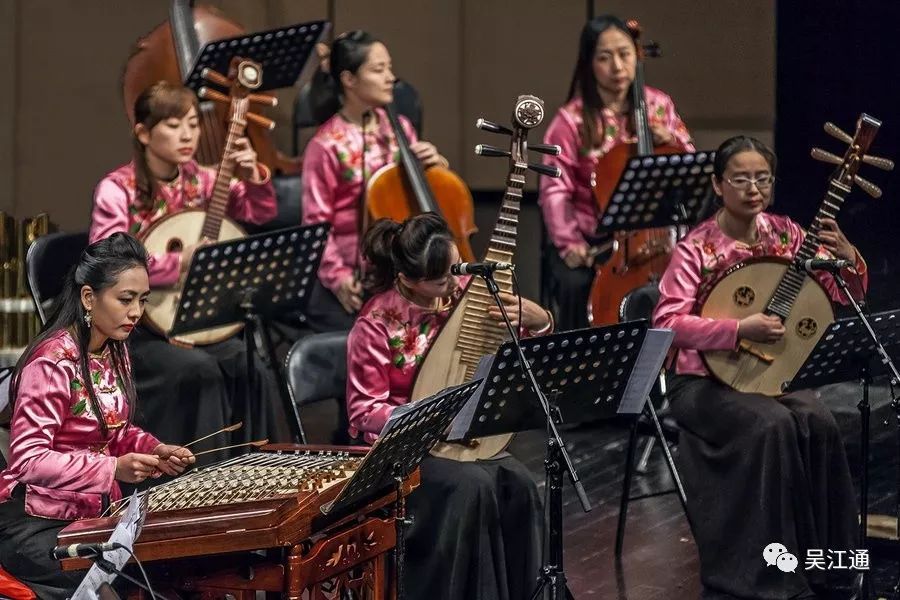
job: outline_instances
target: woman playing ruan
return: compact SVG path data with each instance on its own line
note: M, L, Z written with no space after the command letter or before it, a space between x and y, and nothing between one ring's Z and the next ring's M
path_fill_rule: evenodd
M55 310L41 334L29 345L17 365L10 393L13 405L9 465L0 475L0 562L5 570L28 585L39 598L65 598L72 594L85 573L61 571L58 563L49 556L60 530L72 520L99 517L104 505L121 497L118 481L134 484L162 474L177 475L195 460L189 449L165 444L132 423L136 400L131 364L125 342L141 316L149 290L146 252L134 238L120 233L88 246L68 276Z
M421 485L408 497L408 510L414 521L408 530L404 588L409 598L504 600L529 597L535 582L541 554L542 510L534 482L522 464L504 452L497 459L463 462L428 456L421 464ZM384 219L375 223L364 239L365 257L371 264L367 286L374 296L364 305L348 338L348 369L347 402L351 436L372 444L396 407L408 404L420 363L460 297L468 278L459 281L450 274L450 265L460 260L458 251L444 219L432 212L407 219L403 224ZM552 330L552 319L547 311L524 298L520 317L516 296L502 296L513 321L526 334L539 334ZM500 312L495 308L490 311L500 328Z
M392 102L395 79L390 55L385 45L366 32L354 31L335 38L322 69L316 74L311 91L317 118L322 124L304 152L303 173L303 224L329 222L332 227L319 270L319 285L314 289L307 313L311 327L320 331L349 329L363 302L359 243L367 221L364 202L367 181L379 168L397 162L398 145L383 107ZM413 151L425 167L436 165L446 166L447 162L432 144L417 139L416 132L404 116L399 119Z
M632 118L631 92L637 65L637 49L635 40L625 23L610 14L589 20L581 32L578 56L566 102L558 111L545 134L544 143L560 145L561 155L546 157L545 162L560 168L560 178L541 177L539 201L550 242L545 260L551 271L553 296L558 308L558 326L563 330L586 327L589 291L595 275L589 250L598 233L598 209L592 190L592 179L599 159L617 145L634 141L635 133ZM655 145L676 144L692 152L691 138L670 97L656 88L645 86L645 95L649 124Z
M276 391L266 368L259 364L256 390L247 398L247 372L245 343L238 337L208 345L191 348L177 346L145 325L139 325L130 339L137 388L143 406L135 421L151 427L169 439L184 443L242 420L245 427L235 434L235 443L274 436L275 418L270 415ZM212 196L217 172L212 168L200 166L194 159L200 136L196 95L186 87L160 81L143 92L135 102L133 135L134 159L104 177L95 190L90 237L93 242L123 230L139 237L163 217L188 209L205 209ZM256 155L246 138L239 138L231 158L236 166L227 209L228 216L238 221L260 224L272 219L276 212L276 203L267 168L257 162ZM206 240L148 257L151 288L172 286L184 276L196 247L210 241ZM221 435L207 443L221 447L228 443Z
M686 490L691 527L699 549L705 598L812 598L828 584L822 571L783 572L763 561L762 552L771 542L781 543L803 563L807 549L852 550L858 546L855 497L845 452L836 420L815 394L805 391L774 397L736 391L712 378L697 351L736 349L741 340L773 344L787 333L779 317L758 313L742 319L713 319L697 316L706 289L730 266L754 256L794 257L803 242L805 231L789 218L765 212L771 202L776 163L774 152L754 138L738 136L725 141L716 152L712 184L723 206L678 243L660 285L661 297L654 314L654 326L674 329L677 352L669 390L673 413L681 428L679 459ZM820 235L822 256L844 259L854 266L843 273L856 297L861 297L867 284L866 264L833 219L822 219ZM816 277L834 301L846 302L831 275L820 273Z

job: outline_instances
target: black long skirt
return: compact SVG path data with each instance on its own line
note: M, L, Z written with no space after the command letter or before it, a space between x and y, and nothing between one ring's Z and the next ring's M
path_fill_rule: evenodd
M535 483L523 465L512 456L494 460L471 462L461 462L433 457L426 458L421 465L421 484L408 498L408 513L414 520L407 531L404 582L406 598L434 600L517 600L529 597L536 583L541 560L543 511Z
M87 571L62 571L59 562L50 557L50 551L56 546L57 536L60 530L71 522L42 518L29 515L25 512L24 501L24 486L20 485L15 488L12 498L0 505L0 565L9 573L28 586L40 599L63 600L72 595Z
M828 574L844 583L853 572L805 570L807 549L849 550L858 548L857 510L851 476L839 430L831 412L808 390L776 398L735 391L707 377L679 376L671 380L669 391L673 413L681 427L678 461L687 494L690 525L699 550L704 597L719 598L775 599L813 597L811 591L837 583L824 578ZM795 573L785 572L766 564L762 551L771 543L782 543L799 561Z
M153 434L165 443L185 444L239 421L243 422L242 428L228 435L221 434L200 443L191 449L197 451L266 438L287 441L284 437L283 410L279 412L277 388L271 373L258 357L254 355L254 392L248 395L246 349L242 334L216 344L189 348L176 346L139 325L130 335L129 345L138 400L135 423ZM202 457L204 462L214 462L228 457L229 453L212 453ZM239 448L231 453L244 453L247 449Z

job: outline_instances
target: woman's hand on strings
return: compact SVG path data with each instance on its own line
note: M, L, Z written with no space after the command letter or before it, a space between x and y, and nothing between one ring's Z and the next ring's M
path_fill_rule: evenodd
M740 320L738 328L738 338L761 343L774 343L780 340L785 333L785 328L780 318L773 315L768 315L761 313L757 313Z
M353 314L359 311L362 306L362 285L353 275L341 281L338 288L335 292L335 294L345 311L349 314Z
M127 483L141 483L153 474L159 468L161 460L156 456L151 454L129 453L116 458L115 479Z
M257 164L257 154L251 145L249 139L244 136L235 140L235 151L231 153L230 158L236 166L236 173L239 178L245 181L249 181L255 183L261 183L262 179Z
M527 329L533 331L538 331L547 327L550 323L550 317L548 312L536 303L526 298L522 298L522 316L519 315L519 296L500 291L499 297L514 328L519 327L520 323ZM500 327L505 328L502 315L499 308L495 305L491 305L488 310L489 315L497 321Z
M820 220L821 228L818 236L823 246L837 258L846 260L852 263L856 263L856 249L849 241L839 227L836 221L830 218L823 218Z
M440 154L435 146L429 142L420 140L410 145L410 148L426 169L433 166L440 166L447 167L448 161Z
M196 460L192 452L186 448L181 446L161 444L154 449L152 453L160 459L157 469L157 473L161 473L172 476L175 476L183 472L189 465L194 464ZM153 476L158 476L155 472Z

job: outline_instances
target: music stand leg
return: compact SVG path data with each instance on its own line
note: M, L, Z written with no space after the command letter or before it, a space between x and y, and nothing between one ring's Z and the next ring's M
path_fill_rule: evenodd
M621 557L624 539L624 535L627 519L627 513L630 500L631 486L634 468L635 447L637 443L638 431L638 420L641 415L635 415L631 428L626 455L625 472L623 476L623 484L617 526L615 548L615 556L617 559Z
M254 303L255 289L244 290L243 297L240 305L244 312L244 318L245 326L244 333L247 374L246 379L246 400L244 406L256 407L256 403L252 400L256 397L256 375L253 355L256 349L255 334L257 319ZM241 415L245 426L245 430L251 433L255 430L253 426L254 412L252 408L247 414Z
M549 600L563 600L573 597L567 587L566 578L563 566L563 502L562 498L563 480L563 472L559 450L555 436L548 432L547 449L545 460L546 493L548 512L547 558L541 570L536 588L531 596L531 600L537 600L543 597L545 591L549 591Z
M293 442L305 444L306 440L298 410L289 393L285 376L277 358L268 323L257 316L257 327L260 332L269 366L275 378L277 387L292 431Z
M676 467L663 430L654 406L651 400L648 399L647 406L660 444L669 470L675 484L677 492L685 514L687 515L686 496L683 485Z
M863 364L860 371L862 390L862 397L857 406L860 413L860 451L861 455L860 478L860 518L859 529L860 543L862 548L867 548L868 524L869 457L870 451L870 417L871 409L869 401L869 391L871 380L870 372L867 364ZM868 570L862 570L858 579L858 596L860 600L869 600L871 593L871 583Z

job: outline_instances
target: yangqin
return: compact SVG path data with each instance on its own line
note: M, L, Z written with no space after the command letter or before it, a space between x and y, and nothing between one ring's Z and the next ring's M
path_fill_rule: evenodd
M758 313L777 316L783 321L786 332L782 339L772 345L742 340L735 350L702 351L702 357L711 374L720 381L738 391L775 396L782 394L834 320L834 314L830 298L821 284L807 274L802 262L815 257L821 245L819 235L822 218L836 218L854 182L871 195L878 197L881 190L855 173L863 162L887 169L893 168L890 160L865 155L882 122L863 113L858 120L856 133L852 139L830 123L825 126L826 131L850 145L843 158L817 149L812 150L812 157L839 165L829 181L826 194L796 256L791 260L765 257L741 262L726 270L719 279L701 291L700 317L717 319L740 319Z
M147 516L133 550L141 561L166 571L164 580L175 590L201 593L206 597L220 597L227 593L237 598L253 598L255 591L278 592L291 599L323 600L334 597L389 598L388 555L396 543L396 528L390 507L396 500L396 490L374 490L366 504L343 514L324 514L322 509L335 499L362 462L366 449L284 445L268 445L260 451L188 472L147 492ZM58 545L106 542L126 504L121 502L111 507L110 516L74 522L59 533ZM63 570L80 569L90 565L83 559L63 559ZM408 494L418 483L418 472L403 482L403 495Z

